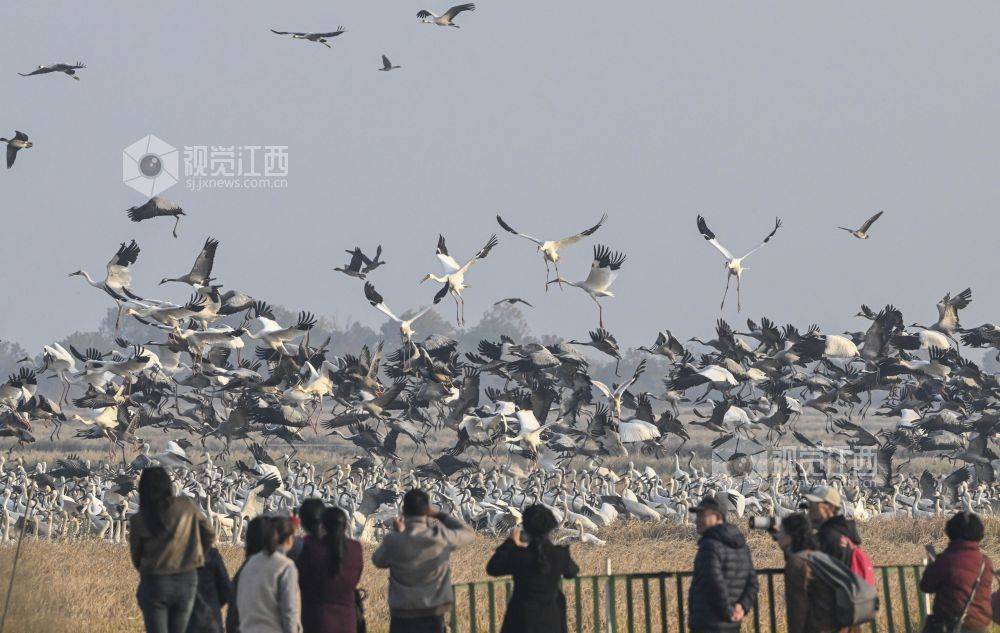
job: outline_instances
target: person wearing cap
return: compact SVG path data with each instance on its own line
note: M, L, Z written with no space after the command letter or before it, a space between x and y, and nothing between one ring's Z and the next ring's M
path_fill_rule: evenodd
M758 582L751 555L744 536L735 526L725 522L732 506L722 494L716 497L707 496L696 506L689 509L696 514L696 529L700 536L688 598L689 609L688 623L691 632L715 632L738 631L755 604L758 591Z
M817 533L817 538L821 551L853 569L852 559L858 557L854 552L860 548L862 542L854 521L846 518L842 513L843 502L839 490L832 486L819 486L805 496L808 506L808 516Z

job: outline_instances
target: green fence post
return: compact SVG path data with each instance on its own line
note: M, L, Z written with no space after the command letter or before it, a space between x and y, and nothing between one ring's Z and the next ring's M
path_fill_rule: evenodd
M884 567L882 567L881 572L883 583L883 591L886 608L886 614L888 631L891 633L895 631L891 592L889 580L888 569Z
M648 577L643 577L643 592L645 633L649 633L652 628L649 579Z
M458 626L457 609L457 600L454 600L451 607L451 611L450 616L451 624L450 628L453 633L457 633L459 630Z
M608 629L609 633L617 633L617 611L616 586L615 577L610 575L607 577L608 585L608 598L607 602L608 622Z
M491 582L487 585L489 602L489 629L490 633L496 633L496 622L495 624L496 616L495 593L495 583Z
M912 625L910 611L910 604L908 598L908 592L906 586L905 574L903 566L897 567L904 620L905 629L907 633L912 633Z
M776 633L777 629L775 606L775 598L774 589L773 574L768 571L767 576L768 602L769 606L769 629L772 633Z
M594 629L595 633L600 633L601 629L601 605L599 583L598 576L592 577L593 605Z
M675 576L676 580L677 592L678 614L678 631L683 631L685 627L684 598L683 585L683 578L682 574L678 573Z
M667 599L666 576L661 574L658 578L660 597L659 601L662 633L668 633L669 629L668 622Z
M760 574L758 574L758 594L754 596L754 603L753 607L754 619L754 633L760 633L760 599L759 578Z
M581 583L579 577L574 580L575 607L576 627L577 633L582 633L582 598Z
M625 576L624 580L626 587L626 620L628 633L634 633L633 596L632 582L630 576Z

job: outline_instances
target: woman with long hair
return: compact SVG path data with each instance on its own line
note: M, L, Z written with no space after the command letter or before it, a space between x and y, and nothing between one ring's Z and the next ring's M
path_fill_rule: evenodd
M567 546L557 546L550 541L550 534L559 525L552 512L544 505L534 505L525 509L522 515L522 529L515 528L508 539L498 547L487 565L487 573L491 576L512 575L514 588L504 617L501 633L551 633L566 630L566 601L561 589L562 579L576 577L579 572Z
M142 613L147 633L184 633L194 604L197 585L197 569L205 565L205 553L214 543L214 533L208 521L194 502L187 498L174 496L170 476L162 467L151 467L143 470L139 483L139 511L130 518L129 541L132 562L141 575L136 598Z
M295 526L289 517L273 517L265 524L263 549L249 557L240 570L236 602L239 613L239 625L241 633L301 633L302 629L300 620L301 604L298 583L298 575L294 562L285 554L293 545Z
M348 516L341 508L329 507L324 510L321 516L321 538L305 538L301 556L296 561L302 598L302 621L304 633L356 633L359 615L357 611L356 591L363 567L362 549L359 542L348 537Z

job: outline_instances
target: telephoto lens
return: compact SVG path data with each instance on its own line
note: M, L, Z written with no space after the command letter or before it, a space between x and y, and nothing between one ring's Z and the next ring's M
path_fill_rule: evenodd
M754 530L777 531L780 527L781 519L777 516L754 516L749 518L749 528Z

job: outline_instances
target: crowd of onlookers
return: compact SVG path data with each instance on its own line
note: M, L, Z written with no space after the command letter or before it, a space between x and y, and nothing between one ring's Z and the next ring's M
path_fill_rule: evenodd
M129 540L132 560L141 577L136 597L149 633L363 633L366 629L363 591L358 588L364 562L360 543L350 538L348 514L317 499L305 499L295 517L259 516L248 522L245 539L245 559L232 579L213 543L213 529L193 501L174 495L169 475L162 468L147 468L139 480L140 511L131 518ZM879 607L874 570L854 523L842 514L839 490L826 486L805 497L801 512L754 526L769 531L785 555L784 581L787 624L789 633L855 632L874 618ZM391 633L443 633L453 600L450 556L454 550L473 541L475 532L459 519L434 509L426 492L415 488L403 495L402 512L371 557L373 566L389 570L388 603ZM549 537L559 524L546 505L525 508L521 523L496 550L485 568L490 576L512 576L513 586L501 629L502 633L560 633L566 630L566 602L561 581L580 572L567 547L555 545ZM691 632L739 631L752 612L759 594L757 575L743 532L729 521L731 512L725 496L707 496L691 509L700 536L688 598L688 624ZM983 522L975 513L959 512L947 521L948 548L928 563L920 582L920 590L935 597L925 628L928 633L986 631L1000 618L1000 591L993 595L993 563L978 547L985 534Z

